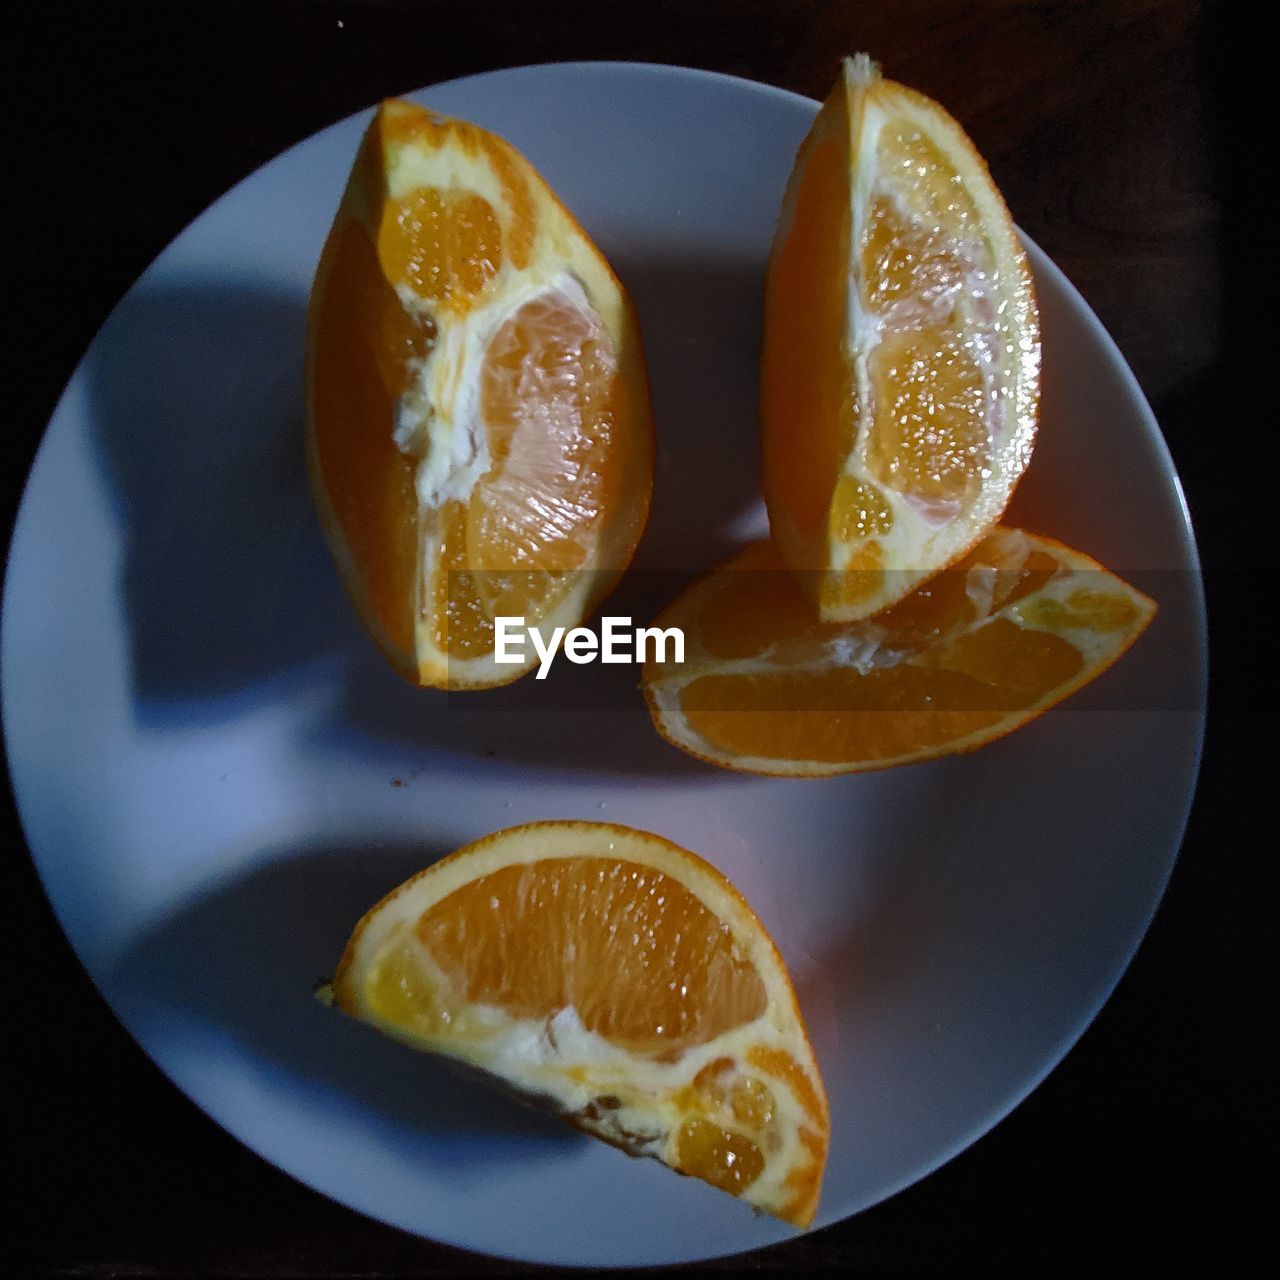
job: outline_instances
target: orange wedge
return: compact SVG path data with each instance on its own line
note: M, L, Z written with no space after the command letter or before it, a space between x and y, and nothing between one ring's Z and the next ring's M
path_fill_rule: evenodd
M462 689L508 683L534 664L505 665L494 662L494 619L505 614L542 627L576 626L612 587L632 555L647 515L652 473L652 423L640 340L631 302L599 251L526 160L505 141L472 124L441 117L404 101L381 105L361 146L315 276L308 326L307 397L310 470L317 508L346 587L374 638L399 672L419 684Z
M332 983L332 996L342 1010L411 1045L479 1068L522 1096L550 1104L576 1126L632 1154L653 1157L802 1228L815 1214L830 1133L827 1100L788 974L774 944L739 892L707 862L662 838L627 827L581 822L545 822L504 830L459 850L401 885L358 922Z
M1030 272L1010 216L982 160L956 122L936 103L882 76L865 54L849 60L801 147L788 184L768 266L761 385L763 478L772 534L786 563L801 574L825 621L850 621L877 613L960 556L996 523L1030 458L1038 406L1039 328Z
M1046 538L998 527L962 560L889 610L869 620L823 624L771 543L757 543L694 585L664 611L656 625L684 629L686 662L646 665L643 685L655 726L675 746L717 765L754 773L814 777L883 768L974 749L1025 724L1092 680L1119 658L1151 621L1156 604L1087 557Z

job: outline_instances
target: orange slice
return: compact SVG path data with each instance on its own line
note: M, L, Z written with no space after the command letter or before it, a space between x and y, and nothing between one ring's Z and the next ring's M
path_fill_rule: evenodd
M480 1068L522 1096L549 1103L579 1128L634 1155L651 1156L798 1226L808 1226L816 1210L830 1131L826 1096L787 971L763 926L734 887L706 861L657 836L617 825L547 821L502 831L461 849L401 885L358 922L331 986L342 1010L409 1044Z
M657 625L685 630L685 663L647 664L643 685L655 726L675 746L717 765L750 772L794 776L825 776L909 763L977 748L1028 722L1095 678L1120 657L1152 620L1156 604L1087 557L1046 538L998 527L960 562L876 618L850 623L822 623L771 543L757 543L694 585L664 611Z
M652 473L652 426L639 334L630 300L599 251L526 160L503 140L470 123L443 118L405 101L381 105L363 141L317 271L309 313L307 391L310 470L317 508L345 584L370 632L399 671L423 686L477 688L510 682L534 664L495 663L494 619L505 614L546 628L577 625L610 589L632 556L647 514Z
M825 621L852 621L886 608L961 554L995 525L1031 455L1038 403L1039 329L1030 273L1010 216L980 156L955 121L937 103L882 77L865 54L849 61L802 145L788 184L767 271L761 400L764 490L773 537L789 567L801 571Z

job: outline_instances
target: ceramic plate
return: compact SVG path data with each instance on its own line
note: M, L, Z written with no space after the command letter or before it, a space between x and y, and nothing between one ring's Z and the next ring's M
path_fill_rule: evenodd
M780 945L795 977L831 1097L833 1137L819 1226L851 1215L927 1174L1002 1118L1059 1060L1108 996L1146 928L1176 856L1194 784L1203 718L1205 635L1196 554L1177 479L1152 413L1113 343L1060 271L1031 246L1044 319L1044 411L1035 459L1015 501L1018 520L1098 557L1159 599L1155 625L1114 669L1059 710L975 755L842 780L764 780L717 771L678 754L652 732L630 668L556 665L549 680L466 697L410 689L382 663L343 597L311 508L303 471L301 380L307 288L367 115L347 119L275 159L219 200L165 251L116 308L68 385L36 457L12 542L3 613L3 710L13 782L30 847L64 930L103 994L149 1055L210 1116L275 1165L339 1201L416 1233L489 1253L557 1263L650 1264L720 1255L785 1239L790 1231L704 1186L576 1135L325 1009L310 997L359 914L391 886L452 847L499 827L540 818L607 819L651 829L707 856L740 886ZM754 407L763 267L786 176L816 104L759 84L684 69L578 63L499 71L425 90L414 98L504 134L537 166L600 245L636 299L649 352L659 441L655 503L635 582L687 578L761 528Z

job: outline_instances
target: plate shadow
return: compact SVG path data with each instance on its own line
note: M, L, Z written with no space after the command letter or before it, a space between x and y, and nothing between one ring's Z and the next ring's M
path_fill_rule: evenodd
M497 1139L545 1157L583 1140L559 1120L526 1107L454 1072L448 1064L398 1043L322 1004L313 994L317 983L332 974L356 920L388 891L444 853L409 844L308 848L298 852L278 851L182 907L135 942L111 972L107 986L115 1003L141 1019L184 1017L229 1036L269 1069L386 1118L389 1132L411 1147L425 1136ZM432 1148L449 1161L492 1158L492 1144L468 1153L462 1143L443 1142Z
M302 378L306 300L283 293L216 283L149 287L144 283L127 295L91 348L87 361L96 435L114 490L125 546L124 586L138 714L146 720L208 719L278 695L278 680L319 658L340 654L360 640L312 515L304 471Z

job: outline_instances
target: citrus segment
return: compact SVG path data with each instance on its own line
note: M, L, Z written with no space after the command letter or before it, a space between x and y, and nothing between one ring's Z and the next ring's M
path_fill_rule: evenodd
M995 524L1030 457L1038 400L1039 331L1030 273L1007 211L982 161L956 123L937 104L882 77L867 58L847 59L841 77L802 144L786 192L768 267L760 397L765 493L773 539L827 621L852 621L883 610L960 555Z
M638 863L598 857L547 860L498 869L460 888L425 912L415 929L418 938L466 1002L500 1006L514 1017L537 1018L549 1009L573 1008L586 1030L645 1054L680 1051L761 1015L765 998L759 978L706 907L678 881ZM565 966L565 950L572 950L573 966Z
M919 511L947 518L973 499L989 466L990 445L985 412L986 393L978 365L954 335L930 330L906 330L886 335L869 359L869 374L878 411L869 431L866 448L867 470L885 491L895 491L914 502Z
M391 284L410 289L417 298L438 302L452 310L463 310L498 273L503 258L501 225L493 207L485 198L473 192L443 191L435 187L416 187L400 199L387 201L378 235L379 256Z
M317 506L345 583L370 631L398 668L417 683L464 689L508 682L529 668L494 663L494 619L505 612L541 626L574 625L607 593L631 557L647 513L652 469L652 433L643 360L632 305L602 256L526 160L505 142L469 123L444 119L410 103L384 102L365 137L317 271L308 321L308 451Z
M771 543L756 544L695 585L664 611L656 626L683 628L686 638L685 664L647 664L643 684L656 727L674 744L717 765L765 773L814 777L896 765L976 748L1029 721L1101 673L1134 641L1154 615L1154 603L1091 560L1050 540L1003 527L992 532L960 562L874 618L852 623L822 623Z
M762 925L732 886L702 859L656 836L615 825L562 822L513 827L464 848L400 886L358 922L331 987L338 1006L398 1039L479 1067L523 1096L549 1101L574 1124L636 1155L649 1155L798 1225L808 1225L816 1209L829 1129L826 1098L786 969Z
M611 341L567 296L557 290L526 302L495 334L486 353L481 382L481 409L488 428L490 467L472 498L467 540L475 549L472 561L480 568L576 569L588 560L595 526L617 498L621 479L612 450L615 410L612 381L616 360Z

